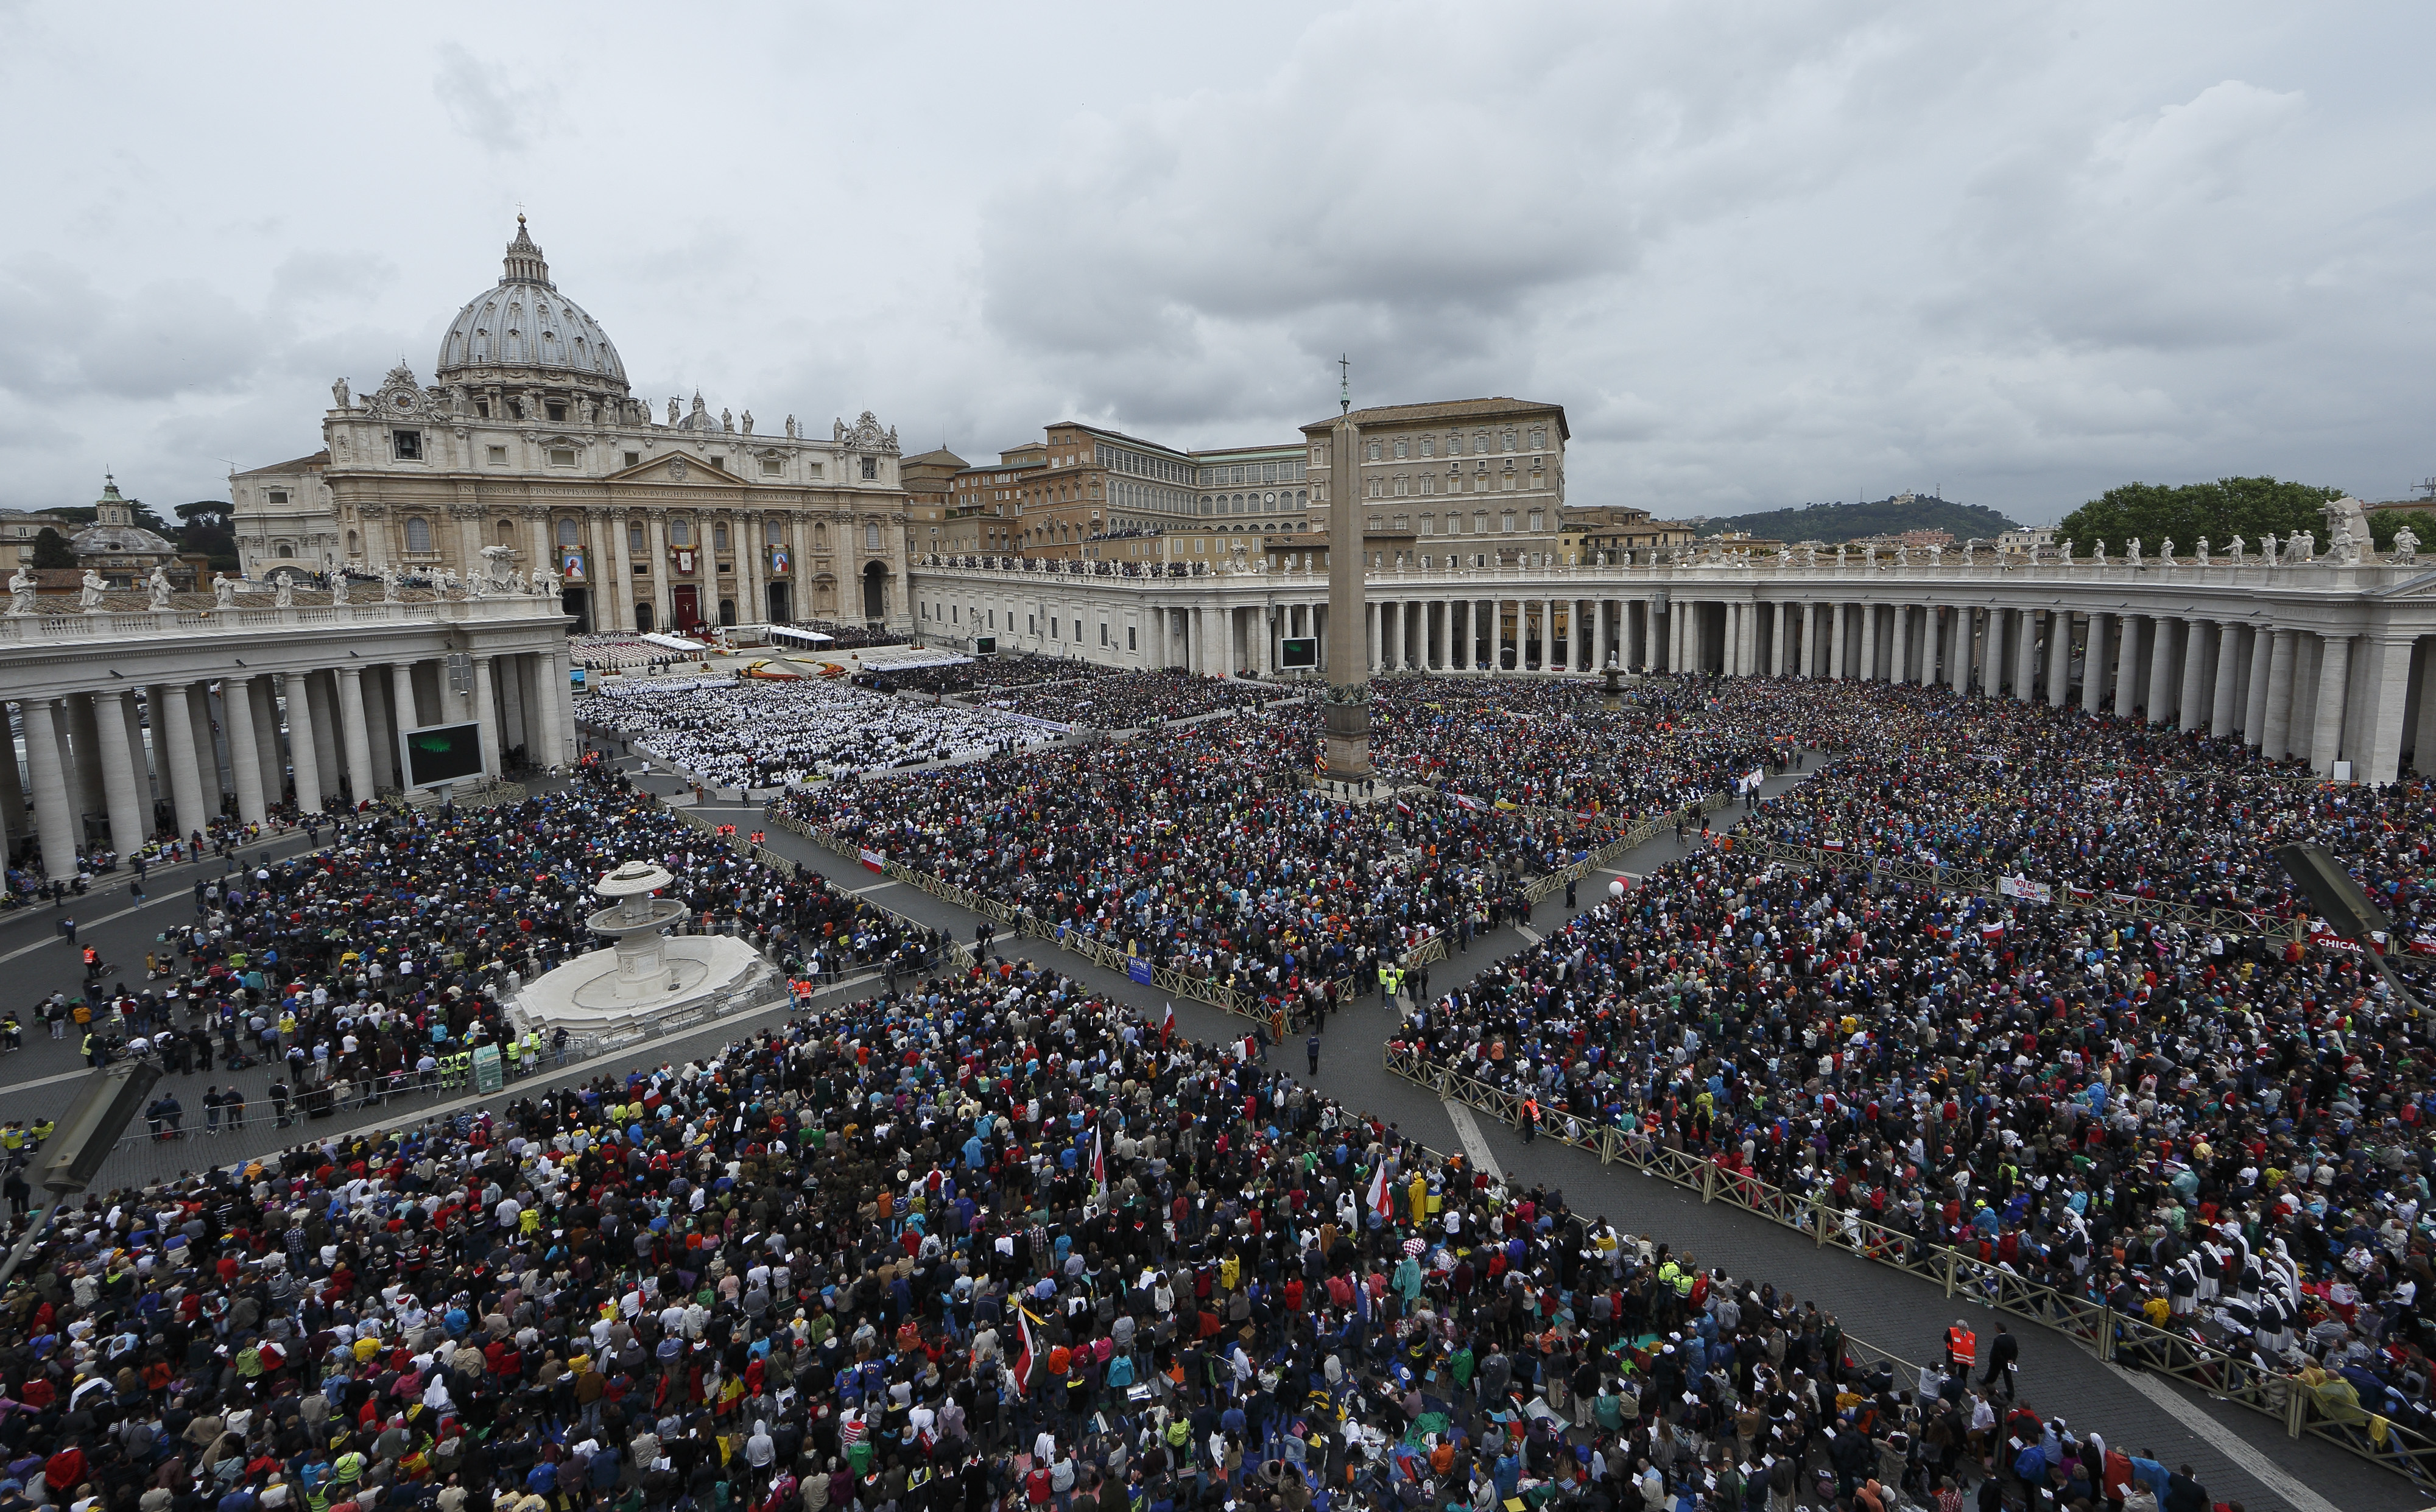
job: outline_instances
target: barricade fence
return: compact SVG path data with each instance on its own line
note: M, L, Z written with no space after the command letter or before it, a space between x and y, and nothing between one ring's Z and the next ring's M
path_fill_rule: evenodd
M2279 1420L2289 1437L2316 1436L2436 1490L2436 1439L2373 1414L2359 1404L2340 1377L2315 1387L2299 1375L2259 1369L2221 1347L1989 1262L1958 1248L1836 1209L1821 1194L1795 1192L1662 1141L1636 1127L1587 1123L1565 1109L1544 1113L1538 1136L1594 1154L1603 1164L1623 1162L1651 1176L1700 1193L1703 1202L1725 1202L1829 1245L1941 1285L1947 1296L1966 1295L1992 1309L2054 1330L2104 1360L2174 1378ZM1383 1051L1383 1069L1436 1094L1518 1125L1525 1095L1437 1064L1408 1048L1391 1042Z

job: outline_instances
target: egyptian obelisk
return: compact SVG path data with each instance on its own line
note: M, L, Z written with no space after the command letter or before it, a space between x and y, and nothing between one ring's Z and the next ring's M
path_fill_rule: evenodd
M1343 413L1331 430L1329 486L1329 553L1330 589L1323 739L1329 778L1356 779L1370 777L1368 662L1365 550L1360 478L1360 426Z

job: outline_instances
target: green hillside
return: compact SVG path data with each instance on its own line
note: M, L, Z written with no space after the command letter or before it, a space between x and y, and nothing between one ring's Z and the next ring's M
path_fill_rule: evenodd
M1958 543L1975 538L1992 538L2002 531L2020 528L2016 522L1990 508L1959 504L1925 495L1904 500L1889 499L1859 503L1829 503L1708 519L1702 532L1737 531L1791 542L1813 540L1830 544L1915 530L1942 530L1951 532Z

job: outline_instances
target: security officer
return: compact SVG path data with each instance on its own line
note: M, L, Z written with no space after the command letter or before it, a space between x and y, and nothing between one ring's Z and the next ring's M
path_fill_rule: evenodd
M1948 1366L1959 1375L1967 1377L1975 1363L1976 1355L1975 1335L1963 1319L1958 1319L1947 1331L1945 1342Z

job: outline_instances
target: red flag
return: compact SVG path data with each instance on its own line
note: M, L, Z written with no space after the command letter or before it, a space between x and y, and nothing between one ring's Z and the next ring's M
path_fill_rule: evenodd
M1019 1353L1013 1371L1013 1387L1018 1398L1025 1394L1035 1357L1035 1350L1028 1311L1018 1303L1017 1308L1020 1345Z
M859 860L865 868L876 873L884 872L884 859L879 852L866 848L860 851Z

